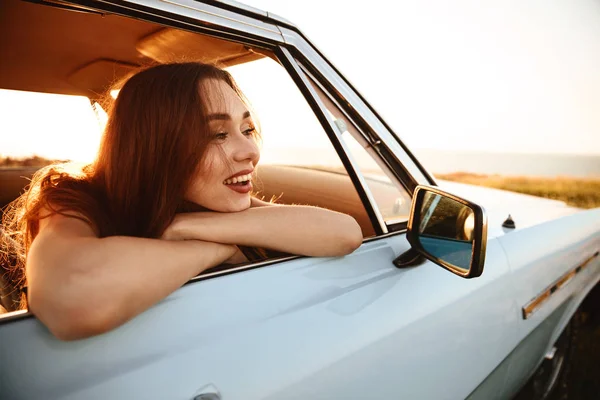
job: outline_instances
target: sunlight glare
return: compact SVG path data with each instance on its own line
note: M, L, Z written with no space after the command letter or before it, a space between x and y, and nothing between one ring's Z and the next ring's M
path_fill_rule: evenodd
M27 157L35 155L50 159L69 160L84 162L91 162L96 154L102 130L100 121L90 103L86 97L7 90L0 90L0 117L2 121L2 139L0 143L0 156Z

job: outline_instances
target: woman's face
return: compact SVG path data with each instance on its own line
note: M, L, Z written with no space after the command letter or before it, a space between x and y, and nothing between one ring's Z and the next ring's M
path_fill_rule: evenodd
M253 188L251 180L253 172L260 158L260 154L256 139L255 127L248 109L236 93L227 83L220 80L211 79L202 83L202 92L208 95L206 102L209 130L212 138L198 171L186 193L185 199L211 210L222 212L235 212L244 210L250 207L250 193Z

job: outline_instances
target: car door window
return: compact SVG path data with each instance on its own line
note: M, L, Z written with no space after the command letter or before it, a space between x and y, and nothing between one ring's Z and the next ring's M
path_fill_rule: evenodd
M35 154L44 160L25 171L0 171L4 175L17 176L13 190L1 190L6 193L2 205L14 200L27 184L27 180L19 177L31 175L41 166L54 160L92 162L107 118L103 108L119 95L115 82L121 82L139 66L182 60L208 62L213 62L230 72L252 105L261 129L261 159L257 169L255 192L257 197L285 204L298 204L319 206L351 215L360 224L364 238L374 237L381 230L379 221L374 221L373 212L375 204L364 196L364 185L357 184L356 169L347 172L348 162L331 132L323 127L323 115L315 113L300 87L276 56L278 46L259 47L226 39L217 36L162 26L146 21L135 22L137 30L124 29L115 15L102 21L94 19L94 27L111 30L111 40L106 42L107 52L115 54L116 60L91 59L68 66L73 71L66 83L61 78L49 89L32 79L25 88L15 84L14 90L0 90L0 98L6 106L2 113L9 122L8 129L18 133L10 136L16 143L13 147L19 150L7 155L19 158ZM34 115L40 110L51 116L42 118L45 133L49 132L53 146L37 146L42 140L40 121L18 124L9 117L15 115L21 119L32 112L32 98L44 106L34 107ZM385 187L388 183L379 183L385 176L371 158L363 172L369 174L370 185ZM348 122L349 131L341 134L354 153L364 152L361 143L353 138L352 125ZM96 37L86 37L86 43L72 42L83 55L85 48L94 48ZM63 22L68 29L80 22L77 14L68 14ZM118 43L125 42L135 44L127 54L117 52ZM78 141L64 134L66 120L75 126L67 131L78 132ZM368 152L358 158L366 160L370 158ZM48 67L48 73L63 76ZM382 207L386 217L393 213ZM107 94L108 87L115 89ZM14 101L21 97L25 101Z
M355 187L330 139L296 84L282 65L270 58L266 57L259 60L233 66L228 69L249 100L260 122L262 140L261 159L258 169L257 190L260 197L286 204L308 204L323 207L352 215L360 224L365 238L375 235L372 223L358 194Z
M410 213L411 201L411 195L403 184L398 179L377 152L377 139L368 139L352 120L348 113L341 108L330 94L326 92L308 73L309 81L322 101L327 110L327 115L332 121L350 153L355 163L359 168L385 222L389 226L407 221Z

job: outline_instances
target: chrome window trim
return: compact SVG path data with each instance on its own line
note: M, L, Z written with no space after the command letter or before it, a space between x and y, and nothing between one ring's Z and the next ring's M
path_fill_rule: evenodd
M230 268L226 268L218 271L206 273L201 273L187 281L184 286L191 283L198 282L204 280L223 276L228 275L234 273L241 272L257 268L269 266L275 264L282 262L293 260L301 258L306 257L301 255L292 255L288 256L267 259L262 261L250 262L237 266L233 266ZM219 267L219 265L215 267Z
M276 44L283 43L283 37L278 26L266 21L270 19L260 14L247 12L243 14L238 11L230 11L225 4L215 4L194 0L68 0L74 3L86 4L92 7L105 8L112 13L114 8L125 8L142 14L172 21L176 19L177 23L206 29L205 33L214 32L223 34L227 33L241 36L243 41L252 37L270 41ZM129 12L126 16L121 12L114 13L132 18ZM187 18L193 21L192 23L182 20ZM257 14L251 17L247 14Z
M263 30L280 35L282 34L274 25L272 29L271 27L272 26L261 21L259 25L259 21L253 22L246 21L228 16L221 15L202 8L198 5L209 6L207 4L203 3L193 0L158 0L158 1L191 10L200 12L209 16L212 18L221 18L225 20L245 25L245 26ZM193 3L188 5L184 3L185 1ZM221 12L226 11L220 8Z
M286 45L291 46L298 50L300 54L332 84L342 97L348 101L348 105L353 108L355 112L362 116L372 129L396 156L416 184L431 185L437 185L432 177L410 152L400 139L383 121L376 113L374 109L369 105L353 87L348 80L339 73L321 54L299 31L280 26L279 28L283 35Z
M316 104L318 109L313 111L322 124L325 131L342 161L345 165L351 178L355 177L358 182L354 182L357 191L370 217L375 217L375 221L371 218L376 235L388 233L388 229L386 224L369 187L366 183L364 177L346 144L342 139L339 131L327 115L327 110L321 99L303 71L287 48L280 46L280 59L284 60L284 65L292 77L301 80L296 84L300 84L299 89L306 92L310 97L305 99ZM346 157L348 166L344 161Z
M405 224L408 222L408 218L406 219L396 218L392 218L394 219L389 219L387 222L388 226L396 226L400 224Z
M264 18L269 17L268 12L262 10L251 6L250 5L233 0L193 0L198 2L213 3L217 3L218 6L224 8L230 8L234 10L239 13L248 13L252 14L257 15Z

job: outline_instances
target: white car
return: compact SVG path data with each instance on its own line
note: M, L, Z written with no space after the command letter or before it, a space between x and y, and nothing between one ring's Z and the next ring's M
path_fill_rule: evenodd
M0 395L1 399L432 399L506 399L523 390L534 398L548 398L564 382L572 338L570 322L587 297L597 295L600 276L600 209L584 211L554 201L472 186L435 181L377 113L296 26L282 18L232 1L192 0L5 0L0 3L0 89L56 94L52 104L77 95L102 120L100 97L110 83L140 65L183 58L215 61L228 68L255 106L264 125L264 148L259 174L262 194L285 203L315 204L352 215L361 225L365 242L353 253L344 257L322 258L287 256L231 267L221 266L195 278L144 313L111 332L83 340L64 342L57 339L31 314L23 310L0 314ZM0 170L0 198L5 203L15 198L34 169ZM7 284L1 298L10 312L10 294Z

